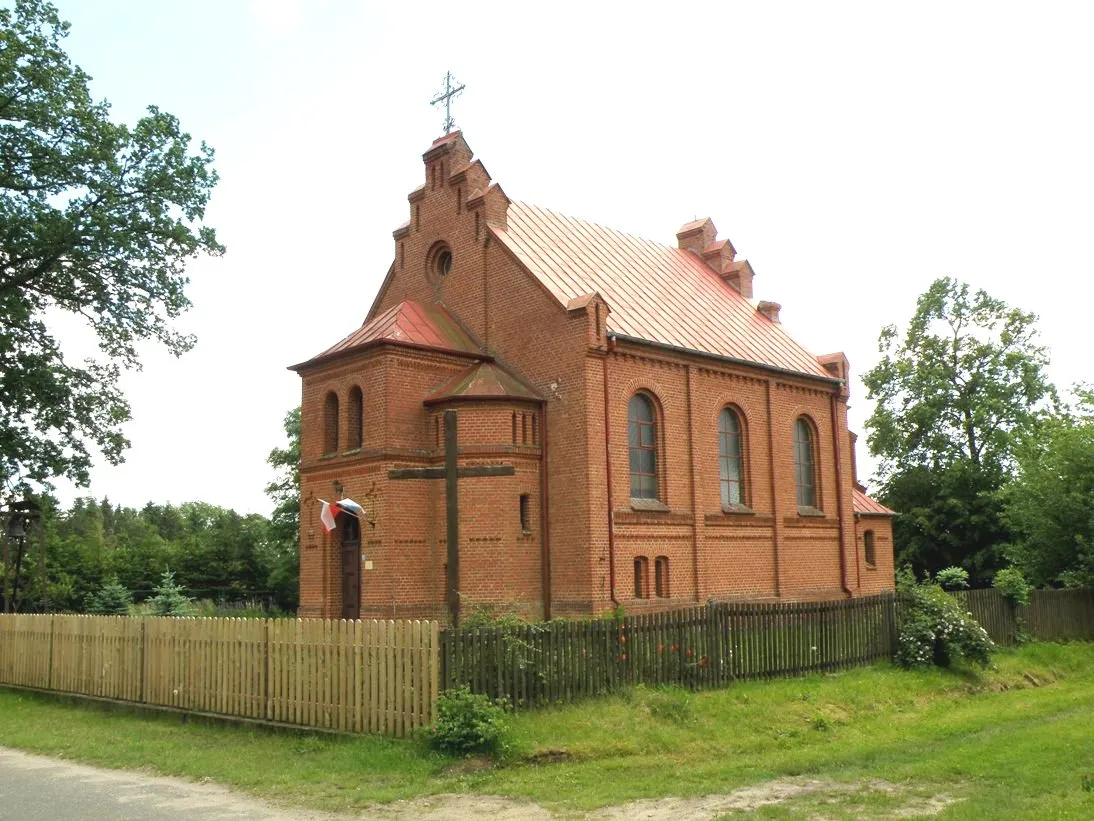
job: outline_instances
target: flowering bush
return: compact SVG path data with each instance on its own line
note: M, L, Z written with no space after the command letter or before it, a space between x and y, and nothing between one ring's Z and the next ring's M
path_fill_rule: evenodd
M500 752L506 728L504 711L502 707L491 702L487 695L473 694L465 685L442 693L437 699L437 718L425 733L430 746L444 753L462 755L477 753L495 755Z
M906 579L900 590L905 599L900 628L896 661L906 668L921 667L933 665L947 667L960 658L986 667L995 646L986 632L959 603L937 584L929 581L908 584Z

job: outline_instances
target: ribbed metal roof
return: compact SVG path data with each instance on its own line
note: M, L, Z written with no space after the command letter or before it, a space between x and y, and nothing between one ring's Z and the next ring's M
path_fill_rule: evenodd
M895 516L896 512L883 505L864 493L857 488L853 488L853 507L854 513L861 515Z
M611 308L606 327L610 333L827 379L833 376L819 365L814 356L790 336L780 324L769 319L695 254L519 202L510 202L506 227L491 225L495 234L563 305L575 298L597 291Z
M375 344L392 343L474 355L480 352L475 342L450 313L439 305L424 306L414 301L406 300L380 314L328 349L302 364L307 365L331 358Z
M536 390L515 375L493 362L482 362L469 366L454 376L438 389L425 398L424 403L428 405L452 399L512 399L530 401L538 401L543 398Z

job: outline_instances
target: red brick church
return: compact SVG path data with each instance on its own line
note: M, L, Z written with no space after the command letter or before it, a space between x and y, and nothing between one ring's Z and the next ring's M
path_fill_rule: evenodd
M424 155L425 183L409 194L410 220L394 231L394 261L361 327L295 369L302 378L300 616L447 618L451 592L464 613L483 605L550 617L591 615L621 604L629 613L720 600L828 599L872 594L893 589L891 512L865 495L855 476L855 436L847 431L848 361L842 353L814 356L780 325L778 303L753 299L753 269L707 219L688 222L668 246L507 198L458 132L439 138ZM346 497L364 507L359 518L342 512L329 535L319 521L321 502ZM446 452L446 423L454 426L457 448ZM445 541L459 527L454 551Z

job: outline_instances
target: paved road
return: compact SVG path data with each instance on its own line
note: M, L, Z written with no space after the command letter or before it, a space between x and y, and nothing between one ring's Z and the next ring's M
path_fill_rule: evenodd
M328 821L339 816L297 810L291 811L280 810L210 783L203 784L124 771L106 770L0 748L0 820L11 821Z

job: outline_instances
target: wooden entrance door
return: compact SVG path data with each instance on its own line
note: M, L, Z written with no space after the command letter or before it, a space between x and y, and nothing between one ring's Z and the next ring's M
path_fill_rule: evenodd
M342 618L353 620L360 618L361 591L360 587L361 571L360 533L358 521L355 517L342 514L339 523L342 534L341 542L342 564Z

